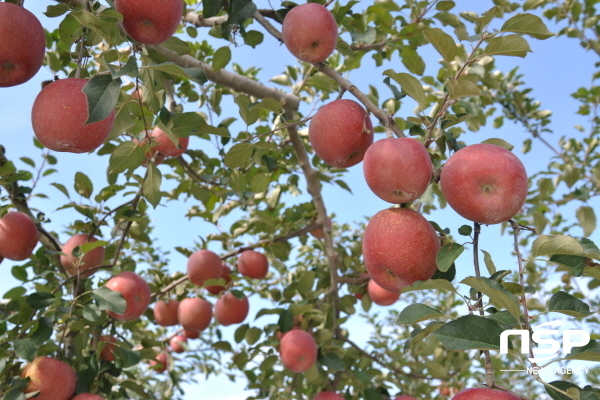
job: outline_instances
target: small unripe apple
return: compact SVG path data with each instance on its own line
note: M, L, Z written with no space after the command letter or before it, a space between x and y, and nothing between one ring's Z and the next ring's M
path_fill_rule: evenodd
M81 393L72 398L71 400L105 400L105 398L99 395L90 393Z
M21 261L26 259L32 255L34 249L37 244L39 236L37 228L32 219L26 214L19 212L9 212L0 219L0 256L15 261Z
M265 278L268 272L268 261L265 255L256 251L252 250L246 250L240 254L237 264L239 272L243 275L255 279L261 279Z
M396 204L407 203L417 200L426 190L432 178L433 168L429 154L425 147L418 141L412 138L385 138L377 141L371 145L365 154L363 162L363 170L365 179L370 189L379 197L388 202Z
M151 360L149 363L151 368L157 372L163 372L168 368L169 364L168 356L165 352L161 352L156 356L155 360Z
M71 366L65 363L50 357L38 356L24 368L21 374L21 378L30 378L29 382L23 391L26 393L40 391L36 398L38 400L70 400L75 391L77 378L75 372Z
M334 51L337 43L338 35L338 27L334 17L328 9L317 3L306 3L297 6L290 10L285 17L282 26L282 38L284 43L288 49L294 56L303 61L311 63L319 63L325 61Z
M289 370L296 373L301 373L306 371L312 367L316 361L318 352L318 347L312 335L305 331L297 329L293 329L285 333L280 342L280 355L283 366Z
M246 296L241 299L239 299L230 293L224 293L217 301L215 305L215 317L220 324L224 326L228 326L234 324L238 324L244 321L249 312L249 302Z
M331 102L320 108L310 121L309 130L309 139L314 150L321 159L332 166L340 168L347 168L357 164L362 161L366 151L373 142L373 127L371 121L364 108L353 100L343 99Z
M368 283L367 287L367 291L372 301L376 304L383 306L388 306L393 304L399 299L400 295L399 293L391 292L379 286L372 278Z
M178 319L179 323L184 329L192 331L200 332L206 329L210 324L213 312L211 303L201 298L188 298L181 301L178 310Z
M109 310L107 312L110 316L119 321L130 321L139 318L145 311L149 305L150 301L151 293L150 289L146 281L141 277L135 273L130 271L126 271L118 274L113 277L107 282L105 286L110 289L121 293L126 302L126 310L122 315Z
M405 208L390 208L379 212L370 220L364 232L362 251L365 265L372 279L381 287L392 292L400 293L403 288L416 282L430 279L437 269L436 256L440 246L438 235L430 223L422 216L413 210Z
M150 138L157 143L152 149L167 157L178 157L184 153L187 150L189 142L189 137L178 138L178 145L175 145L163 130L156 126L150 134Z
M322 391L314 396L312 400L345 400L345 398L341 395L333 392L327 391Z
M75 276L80 270L80 277L90 277L95 271L88 271L88 270L102 265L104 260L105 252L105 248L102 246L97 247L89 251L81 257L75 257L72 253L75 248L79 246L98 241L95 237L84 234L78 234L71 237L64 245L62 249L63 256L61 255L60 260L62 265L71 276Z
M176 300L170 300L166 302L162 300L158 300L154 308L153 313L155 321L158 325L165 326L173 326L178 324L178 309L180 302Z
M193 253L189 258L187 264L187 274L190 281L199 286L203 286L205 281L211 279L217 279L220 277L222 268L222 262L219 256L210 250L203 249Z
M172 351L176 353L183 353L185 350L185 346L184 348L183 344L187 344L187 337L183 335L176 335L171 338L169 342Z
M41 24L35 15L23 7L3 1L0 5L0 50L0 87L9 87L19 85L28 81L38 72L42 65L45 55L45 34Z
M68 78L55 81L46 86L37 96L32 108L32 123L35 136L46 148L59 152L81 153L93 151L101 145L107 138L112 128L115 116L114 110L103 120L89 124L85 124L89 116L87 98L82 90L87 81L83 79L73 78Z
M521 161L510 151L502 147L492 144L483 143L468 146L456 152L443 166L440 178L441 190L449 205L459 214L468 220L484 224L495 224L507 221L520 211L526 200L528 189L528 179L526 171Z
M183 8L183 0L154 0L150 2L143 0L115 0L114 3L115 10L123 15L122 25L125 32L135 40L143 44L157 45L169 39L176 31L182 18Z
M207 291L213 295L217 295L226 289L226 285L228 285L231 281L231 268L223 263L220 278L225 280L225 286L221 285L218 285L206 286Z
M471 389L467 389L460 392L453 397L452 400L520 400L520 397L508 392L485 388L473 388Z

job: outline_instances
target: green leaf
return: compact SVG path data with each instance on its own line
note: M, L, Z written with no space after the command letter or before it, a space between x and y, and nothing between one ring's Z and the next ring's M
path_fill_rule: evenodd
M109 160L109 172L114 174L122 172L126 170L132 170L140 166L145 159L145 153L141 146L132 141L127 141L119 144L113 151Z
M203 17L205 18L209 18L217 15L226 3L226 0L205 0L202 2L203 8Z
M526 40L522 36L515 34L499 37L495 37L489 40L486 48L485 49L485 54L491 55L515 56L525 58L528 52L532 52Z
M527 13L516 15L508 19L502 26L501 31L518 33L519 34L525 34L534 37L534 38L544 40L556 35L550 32L540 17Z
M251 18L257 9L256 5L250 0L236 0L231 2L228 12L229 17L227 21L227 25L242 25L243 22L249 18Z
M405 97L406 97L406 95L401 93L396 86L392 84L389 77L385 77L383 81L384 84L389 87L392 92L395 99L395 100L399 100Z
M323 355L319 355L318 360L321 364L325 365L329 369L335 371L343 371L347 369L347 367L344 362L337 353L330 352Z
M16 168L11 160L4 163L4 164L0 166L0 177L2 177L16 172Z
M172 62L167 62L159 64L150 64L141 68L152 70L162 71L171 75L193 80L195 82L202 85L202 84L206 83L207 79L205 73L201 69L197 68L183 68L176 64Z
M95 304L91 303L84 306L83 309L82 314L85 319L91 322L97 322L100 320L101 316L101 311Z
M39 318L37 328L30 338L37 346L41 346L52 337L53 332L53 327L52 320L46 317L41 317L43 318Z
M69 15L76 19L80 24L90 29L90 30L104 38L109 44L116 45L121 39L121 34L119 29L115 23L109 21L95 16L89 12L84 10L72 11Z
M557 254L582 256L586 256L586 255L580 243L575 239L569 236L563 235L539 235L534 241L532 245L531 255L532 259L541 256L549 256Z
M520 319L520 313L519 302L516 296L515 296L502 287L499 283L494 280L486 278L469 277L460 282L470 286L489 297L493 302L508 311L518 320Z
M426 40L433 45L436 50L443 58L447 62L454 60L457 50L456 44L450 35L446 34L442 29L438 28L431 28L423 31L423 34Z
M121 293L117 291L114 291L104 286L101 286L91 292L92 297L96 302L97 305L100 310L109 310L121 315L125 312L126 308L126 302Z
M513 317L511 313L507 311L500 311L488 316L488 318L495 320L505 328L510 329L514 327L518 324L517 320Z
M453 8L455 7L455 2L450 0L445 0L438 2L436 5L436 9L442 11L449 11Z
M49 5L46 10L43 14L50 18L52 18L60 16L68 12L70 9L69 5L65 3L60 3L62 4L53 5Z
M557 312L578 318L587 317L593 314L590 310L589 305L569 294L563 291L559 291L552 296L547 307L549 312Z
M188 54L192 51L188 42L182 40L175 36L171 36L167 41L161 43L161 46L173 51L180 55L184 55Z
M129 368L136 365L141 361L141 357L140 352L131 350L121 346L114 346L115 362L116 366L122 368Z
M484 317L473 315L467 315L447 323L432 334L439 339L446 349L456 351L476 349L483 350L500 350L500 336L504 329L498 322Z
M202 115L196 112L186 112L184 113L180 113L174 114L171 120L173 122L173 126L171 128L171 132L178 137L187 137L191 135L199 134L199 128L206 125L206 122Z
M21 339L13 341L13 345L15 349L15 353L17 357L24 359L28 361L32 361L35 357L38 345L36 343L32 338L24 338L26 339Z
M418 102L422 109L424 107L425 99L425 92L421 84L418 79L411 75L406 73L397 73L390 69L384 71L382 75L388 76L394 80L401 85L402 92L409 96Z
M407 69L412 73L419 75L423 75L425 68L425 63L419 54L414 50L408 46L404 46L401 50L400 54L402 62Z
M255 123L258 119L259 115L257 110L253 109L251 105L251 101L250 97L244 94L240 94L235 97L234 101L238 105L239 109L239 113L242 118L247 125L251 125Z
M582 400L576 397L567 396L553 389L553 387L563 392L567 392L567 391L571 392L572 388L578 391L581 389L576 385L567 381L555 381L544 385L547 392L553 400Z
M251 144L247 143L238 143L230 148L225 156L224 161L226 166L230 168L241 168L245 166L250 159L253 152L253 148Z
M462 253L465 247L457 243L445 243L439 250L436 257L436 261L439 271L446 272L454 262Z
M262 333L262 330L256 327L252 327L248 329L247 329L244 335L245 339L249 345L252 345L256 343L260 337Z
M487 251L481 250L484 254L484 262L490 275L492 275L496 273L496 269L495 264L494 264L490 254Z
M213 56L212 62L212 66L215 71L219 70L225 67L230 62L231 58L231 50L229 46L223 46L216 50Z
M278 114L282 111L284 104L280 101L273 98L267 97L266 97L252 107L255 108L259 108L274 112L274 113Z
M475 23L477 27L479 32L490 23L493 18L502 13L501 9L496 5L489 10L483 13L481 17L477 17L473 15L475 13L470 13L466 12L461 14L463 17Z
M549 260L556 263L563 265L569 268L574 277L580 277L582 274L586 265L586 257L580 256L576 256L556 254L551 256Z
M93 190L93 185L91 181L88 176L78 171L75 175L75 180L74 187L77 193L86 198L89 199L92 194Z
M600 343L596 340L591 340L586 346L580 347L574 347L569 355L565 357L566 359L573 360L591 361L596 362L600 362Z
M30 307L36 310L45 308L51 305L56 301L56 297L50 293L40 292L36 292L31 294L27 297L26 302Z
M417 303L418 304L412 304L404 308L400 313L396 321L398 324L405 325L413 324L434 318L446 318L446 315L434 308L429 306Z
M245 44L250 46L253 48L260 44L264 41L264 35L261 31L252 30L245 32L243 35L244 42Z
M477 84L467 79L450 79L447 83L448 92L451 99L455 99L463 97L477 96L481 96L481 91Z
M297 291L305 298L309 298L313 292L312 288L313 288L315 280L316 275L314 271L307 271L302 274L302 276L298 282Z
M493 144L504 148L510 151L514 148L514 146L506 141L502 139L496 138L491 138L483 141L482 143Z
M417 290L433 290L431 289L449 291L453 292L457 292L452 283L447 280L443 279L430 279L426 281L418 281L409 286L403 288L401 293L404 293Z
M160 171L156 165L151 162L148 166L148 173L144 182L143 187L143 195L150 203L155 208L157 207L161 200L162 195L160 189L162 181L162 175Z
M596 218L595 213L593 208L588 206L582 206L577 209L576 214L579 224L582 228L584 232L583 231L583 236L587 237L592 234L596 227Z
M412 330L410 338L405 342L404 349L405 352L414 348L418 344L428 337L431 333L444 326L444 323L436 321L433 321L427 325L424 329L416 329Z
M293 325L293 321L294 317L292 312L289 310L283 310L280 314L280 316L277 323L279 327L282 332L287 332L292 329Z
M121 81L120 78L113 80L112 75L95 75L86 83L82 90L86 95L88 103L88 119L84 124L89 124L103 120L109 116L114 111L120 92Z
M111 73L112 78L115 79L122 77L120 76L128 75L134 78L138 76L137 60L134 56L130 56L126 64L121 68L117 70L112 70Z

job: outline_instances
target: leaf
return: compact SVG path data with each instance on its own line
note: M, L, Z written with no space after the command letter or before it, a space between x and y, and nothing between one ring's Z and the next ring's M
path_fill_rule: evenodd
M402 62L409 71L415 74L419 75L423 75L425 68L425 63L419 54L414 50L407 46L404 46L401 50L400 54Z
M522 13L514 16L508 19L502 26L501 31L511 32L528 35L540 40L544 40L556 35L554 33L550 32L540 17L527 13Z
M223 46L215 51L212 61L212 66L215 71L219 70L223 68L230 62L231 58L231 49L227 46Z
M116 366L122 368L128 368L137 365L141 360L141 354L137 351L133 351L124 347L120 346L114 346L115 362Z
M496 273L496 269L495 264L494 264L490 254L487 251L481 250L484 254L484 262L490 275L492 275Z
M338 371L343 371L347 369L347 367L344 362L337 353L331 352L323 355L319 355L318 360L320 363L326 366L331 370Z
M254 30L249 30L251 31L248 31L243 34L244 42L245 44L250 46L254 48L258 45L262 43L264 40L264 35L262 32Z
M518 324L517 320L513 317L511 313L507 311L500 311L496 313L488 316L488 318L495 320L507 329L510 329L514 327Z
M151 70L156 70L164 72L174 76L182 77L187 79L191 79L201 85L207 82L206 74L201 69L197 68L183 68L176 64L172 62L166 62L159 64L150 64L146 66L142 67L143 68Z
M549 260L556 263L563 265L569 268L574 277L580 277L582 274L586 265L586 257L580 256L563 255L557 254L559 255L552 255Z
M505 289L496 281L488 278L483 278L469 277L460 282L470 286L489 297L492 301L508 311L518 320L520 319L520 311L518 299L512 294Z
M292 329L293 325L293 321L294 317L292 312L289 310L283 310L280 314L280 316L277 323L279 327L282 332L287 332Z
M387 78L384 78L383 83L385 84L389 87L392 92L395 99L395 100L399 100L405 97L406 97L406 95L401 93L396 86L391 83L389 77L385 77Z
M443 58L447 62L454 60L457 50L456 44L450 35L446 34L442 29L438 28L431 28L423 31L423 34L426 40L433 45L436 50Z
M53 5L49 5L46 10L43 14L50 18L57 17L62 15L68 12L70 9L69 5L65 3L60 3L62 4Z
M116 45L121 39L121 34L119 29L115 23L97 17L85 10L72 11L69 15L77 20L81 24L102 37L112 45Z
M143 194L146 199L151 203L154 208L156 208L160 202L162 194L161 193L160 188L162 181L162 175L160 171L156 165L152 163L149 163L148 168L148 173L144 182L143 187Z
M534 241L532 245L531 255L532 259L541 256L548 256L558 254L569 255L586 256L586 255L580 243L575 239L569 236L563 235L539 235Z
M414 329L411 333L411 337L405 342L404 349L405 352L414 348L418 344L428 337L431 333L444 326L444 323L436 321L433 321L427 325L424 329Z
M32 308L36 310L45 308L51 305L56 301L56 297L50 293L40 292L35 292L28 296L26 300L26 304L27 304Z
M126 308L126 302L121 293L117 291L114 291L104 286L102 286L90 292L97 305L100 310L109 310L121 315L125 312Z
M547 307L549 312L557 312L571 316L580 318L583 317L587 317L593 314L587 304L573 296L563 291L559 291L552 296Z
M578 218L579 223L583 230L583 236L586 237L590 236L596 228L596 218L595 213L593 208L588 206L582 206L577 209L576 214L577 220Z
M171 36L168 40L160 44L164 47L175 52L179 55L185 55L190 53L191 49L189 43L182 40L175 36Z
M532 52L526 40L522 36L515 34L499 37L495 37L489 40L486 48L485 49L485 54L491 55L515 56L525 58L528 52Z
M467 79L450 79L447 83L448 92L451 99L455 99L463 97L477 96L481 96L481 91L477 85L477 84Z
M596 362L600 362L600 343L596 340L591 340L588 344L582 347L574 347L569 355L565 357L566 359L573 360L591 361Z
M249 345L252 345L256 343L262 334L262 330L256 327L252 327L245 331L244 337L246 341Z
M439 250L436 257L436 261L439 271L445 272L449 269L456 259L461 255L465 248L461 245L457 243L445 243Z
M7 161L2 165L0 167L0 177L6 176L16 172L17 171L12 161Z
M278 114L282 111L284 104L280 101L270 97L266 97L263 99L258 103L253 106L253 108L259 108L274 112L274 113Z
M544 385L547 392L553 400L581 400L574 397L569 397L557 391L552 389L555 388L564 392L571 391L571 389L577 390L578 392L580 388L576 385L570 382L566 381L554 381Z
M426 281L418 281L409 286L403 288L402 293L418 290L433 290L431 289L440 290L444 290L454 292L456 293L456 290L452 284L452 283L447 280L443 279L430 279Z
M257 9L256 5L250 0L236 0L231 2L228 12L229 17L227 21L227 25L242 25L243 22L249 18L251 18Z
M109 172L114 174L122 172L126 170L132 170L140 166L145 159L145 153L141 146L132 141L127 141L119 144L113 151L109 160Z
M113 79L117 79L124 75L128 75L134 77L138 77L138 72L137 61L134 56L130 56L126 64L120 69L111 71L111 75Z
M200 127L205 126L206 122L203 116L196 112L186 112L184 113L180 113L174 114L171 120L173 122L173 126L171 128L171 132L178 137L187 137L191 135L198 134Z
M86 198L89 199L93 191L93 185L91 181L88 176L80 172L75 173L75 180L74 187L77 193Z
M107 119L114 110L120 93L121 78L113 79L111 75L95 75L86 83L82 90L86 95L88 103L88 118L85 124L89 124Z
M388 76L397 82L401 87L402 92L409 96L418 102L422 109L424 107L425 99L425 92L420 82L416 78L409 74L405 73L397 73L390 69L384 71L382 75Z
M353 31L350 32L352 41L354 43L360 43L368 45L373 44L377 38L377 30L374 28L369 26L364 33L361 33Z
M446 318L446 315L434 308L429 306L416 303L418 304L412 304L404 308L400 313L396 322L402 325L407 325L416 323L435 318Z
M484 317L473 315L467 315L447 323L432 334L439 339L446 349L455 351L475 349L484 350L500 350L500 335L504 330L498 322Z
M506 141L502 139L496 138L489 138L491 139L487 139L480 143L482 143L493 144L504 148L510 151L514 148L514 146Z
M251 105L251 101L250 97L244 94L238 94L234 99L235 103L239 106L239 113L242 118L247 125L252 125L257 121L259 116L257 110L253 109Z
M252 155L253 151L252 145L248 143L238 143L230 148L225 156L224 161L226 166L230 168L241 168L245 166Z
M226 3L226 0L205 0L202 2L203 8L203 17L205 18L209 18L217 15Z
M21 339L13 341L13 345L15 349L15 353L17 357L24 359L31 362L34 358L38 347L35 341L31 338L24 338L26 339Z
M314 271L307 271L302 274L302 276L298 282L297 289L300 294L305 298L309 298L313 291L312 289L314 285L316 275Z

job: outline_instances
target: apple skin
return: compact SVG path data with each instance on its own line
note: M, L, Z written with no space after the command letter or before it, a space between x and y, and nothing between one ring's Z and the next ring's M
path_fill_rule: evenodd
M151 360L149 363L151 368L157 372L163 372L168 368L169 364L168 356L165 352L161 352L156 356L155 360Z
M323 229L321 226L320 228L314 229L315 230L309 232L312 236L318 239L323 239L324 237ZM331 231L332 226L332 222L331 218L327 217L325 224Z
M153 131L150 133L150 137L158 144L152 147L161 154L167 157L179 157L187 150L189 142L189 137L182 138L178 138L178 146L175 145L163 130L156 126Z
M324 61L332 54L336 47L338 36L338 27L333 15L328 9L321 5L316 3L306 3L292 8L286 15L282 24L282 39L288 50L296 57L302 61L313 63L319 63Z
M60 260L62 265L71 276L77 275L79 269L81 272L80 276L85 278L90 276L97 271L85 272L89 269L97 267L102 265L105 257L105 249L103 246L97 247L88 252L80 259L71 255L74 248L90 242L96 242L97 239L86 234L78 234L71 237L63 246L62 251L66 255L61 255Z
M178 310L178 320L180 325L187 330L199 332L204 331L209 326L212 319L212 312L213 314L212 304L206 300L201 298L188 298L181 301Z
M176 335L171 338L169 342L172 351L176 353L182 353L186 350L182 344L183 343L187 344L187 337L183 335Z
M199 336L199 332L191 330L185 329L184 330L183 335L188 339L198 339L200 335Z
M189 258L187 264L187 274L190 281L199 286L203 286L205 281L211 279L217 279L221 277L222 262L219 256L210 250L203 249L193 253Z
M115 116L114 110L103 120L90 124L85 125L89 115L87 98L82 90L88 80L75 78L68 78L55 81L46 86L37 96L32 107L32 123L35 136L48 149L59 152L83 153L90 152L98 148L107 138L111 131Z
M100 354L100 359L112 362L114 361L114 343L116 342L116 338L113 336L108 335L104 335L100 336L99 341L106 342Z
M75 372L71 366L65 363L50 357L38 356L22 370L21 377L24 378L29 377L30 381L24 390L24 393L29 393L40 390L40 394L35 398L38 400L70 400L75 391L77 378Z
M390 208L378 212L370 221L365 229L362 246L364 263L371 278L381 287L391 292L400 293L403 288L417 281L422 281L430 279L437 269L436 256L440 246L438 235L430 223L422 216L413 210L405 208Z
M105 400L105 398L99 395L90 393L81 393L72 398L71 400Z
M309 139L314 150L322 160L332 166L340 168L348 168L361 162L367 150L373 142L373 128L372 123L364 108L355 101L346 99L340 99L327 104L319 109L310 121L309 130Z
M514 394L502 391L492 389L484 388L473 388L471 389L467 389L460 392L453 397L452 400L520 400L520 398Z
M166 327L173 326L178 324L178 310L180 302L176 300L171 300L167 302L162 300L158 300L154 308L153 313L155 321L158 325Z
M316 361L318 352L318 347L312 335L305 331L298 329L292 329L284 334L280 342L280 356L283 366L289 370L296 373L301 373L306 371L312 367Z
M255 279L261 279L265 278L268 272L268 262L267 257L263 254L253 250L246 250L241 253L238 259L237 265L240 273L244 276L249 277Z
M432 178L433 168L429 154L425 147L418 141L412 138L385 138L377 141L366 151L363 162L363 170L365 179L369 187L377 196L385 201L396 204L408 203L417 200L426 190Z
M225 280L225 286L219 285L206 286L206 290L210 293L214 295L218 295L219 294L226 289L226 287L231 281L231 272L232 272L230 267L224 264L223 263L221 272L220 277L221 278Z
M512 152L497 145L484 143L467 146L458 151L450 157L443 167L440 178L441 190L449 205L460 215L469 220L483 224L495 224L507 221L520 211L526 200L528 189L528 180L526 171L522 163Z
M314 396L312 400L345 400L345 398L341 395L333 392L327 391L322 391Z
M224 293L217 301L215 305L215 317L220 324L224 326L229 326L229 325L242 323L246 318L249 312L249 302L247 298L239 299L230 293Z
M372 301L376 304L382 306L388 306L393 304L399 299L400 295L399 293L391 292L379 286L372 278L368 283L367 287L367 291Z
M108 309L107 314L119 321L130 321L139 318L149 306L151 294L150 288L145 280L134 272L126 271L118 274L110 279L105 286L110 289L121 293L126 302L126 309L124 314L118 314Z
M143 0L115 0L114 3L115 10L123 15L122 26L126 33L135 40L143 44L156 45L168 40L176 31L182 19L183 7L183 0L154 0L150 2Z
M12 87L29 81L41 68L45 55L45 34L41 24L35 15L26 9L11 3L2 2L0 6L0 43L0 87Z
M34 249L38 242L39 234L36 226L32 219L27 215L17 211L6 213L0 220L0 255L5 258L15 261L23 261L32 255Z

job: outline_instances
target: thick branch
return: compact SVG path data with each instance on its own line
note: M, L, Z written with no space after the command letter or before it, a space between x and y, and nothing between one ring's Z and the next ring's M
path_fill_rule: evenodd
M188 11L183 18L183 21L187 23L192 24L197 27L212 27L224 24L228 19L228 15L218 16L207 18L203 18L202 15L194 11Z

